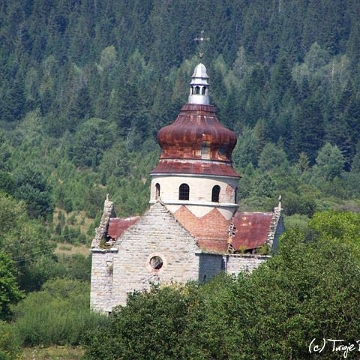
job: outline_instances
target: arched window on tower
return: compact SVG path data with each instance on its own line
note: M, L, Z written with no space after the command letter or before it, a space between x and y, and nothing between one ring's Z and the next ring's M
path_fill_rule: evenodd
M235 190L235 202L237 205L238 201L238 187L236 187Z
M200 88L201 87L197 86L195 88L195 94L199 95L200 93Z
M160 184L158 183L156 183L155 188L155 198L156 200L160 199Z
M215 185L212 189L212 197L211 201L214 202L219 202L220 188L220 186L219 185Z
M179 190L179 200L189 200L189 196L190 190L188 185L184 183L180 185Z

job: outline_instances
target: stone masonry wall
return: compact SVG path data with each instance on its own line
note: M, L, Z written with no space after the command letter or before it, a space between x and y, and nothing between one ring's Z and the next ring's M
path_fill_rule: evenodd
M225 271L228 274L237 276L241 272L248 272L250 273L254 270L261 264L266 261L271 257L265 255L231 254L223 254L209 253L199 252L198 255L200 260L199 263L199 281L202 282L210 280L214 276L218 275L221 271Z
M113 267L114 259L117 254L117 249L111 249L107 250L99 249L92 249L92 258L91 281L90 306L92 310L103 312L111 312L112 306L112 295L113 273Z
M114 264L112 296L112 305L125 304L128 293L134 290L145 290L150 288L152 284L178 282L185 282L191 279L198 280L199 274L199 258L195 254L198 249L195 238L191 236L162 204L158 202L134 225L124 232L115 245L119 251L117 255L114 259ZM163 264L160 269L154 269L151 264L151 259L156 257L161 258Z
M113 202L111 202L107 195L106 201L105 199L104 205L103 214L98 228L96 228L95 236L92 242L91 248L99 248L101 240L103 240L106 233L109 221L111 217L115 217L116 215L115 214Z
M237 276L241 272L251 272L256 269L259 265L268 260L271 256L265 255L232 254L224 256L226 271L228 274Z

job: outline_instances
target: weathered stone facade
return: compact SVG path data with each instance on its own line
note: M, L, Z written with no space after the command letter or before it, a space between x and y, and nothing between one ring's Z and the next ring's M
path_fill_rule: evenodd
M111 312L114 304L113 297L113 269L114 259L117 255L119 251L115 248L111 249L101 249L97 248L92 250L92 261L91 284L91 308L94 310L107 313Z
M138 222L127 229L111 247L105 248L98 247L100 243L98 238L94 238L92 253L91 309L102 312L111 312L114 306L126 304L127 295L135 290L141 291L150 289L152 284L159 284L182 283L192 280L202 282L207 281L221 272L236 275L242 271L251 272L270 257L265 255L216 253L201 251L195 238L180 224L169 210L161 202L157 202L140 218ZM106 211L113 205L106 200L105 211L108 217L104 216L102 225L109 223L111 211ZM151 262L154 258L162 261L160 268L156 268Z
M186 230L182 226L162 204L158 202L150 208L148 212L142 216L138 222L123 233L111 249L92 248L92 276L91 305L93 309L103 311L110 311L113 306L126 303L127 294L135 290L145 290L150 288L151 284L161 283L184 282L191 280L198 280L199 257L195 254L198 249L195 238ZM151 260L154 256L160 258L162 262L161 268L157 269L151 265Z
M114 260L114 288L118 290L113 292L113 298L115 303L125 303L127 294L135 289L149 289L152 283L159 283L182 282L192 279L196 280L198 273L198 263L195 253L197 249L196 243L196 239L192 236L180 225L166 208L160 203L156 203L139 221L125 232L116 243L119 250L118 255ZM163 263L160 269L154 268L151 264L151 259L155 257L160 258Z
M241 272L246 272L250 273L256 269L256 268L271 257L268 255L246 254L233 254L225 256L226 260L225 262L226 266L225 270L227 274L237 276Z

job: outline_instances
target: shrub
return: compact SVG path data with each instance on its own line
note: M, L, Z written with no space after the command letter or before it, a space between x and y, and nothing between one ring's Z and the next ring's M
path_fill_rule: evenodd
M84 332L101 324L106 318L100 314L91 312L89 304L89 295L90 291L88 283L82 282L77 280L59 279L46 282L41 291L35 293L31 293L20 303L14 309L15 320L14 329L24 346L36 346L41 345L45 346L70 344L68 345L79 345Z
M13 360L17 359L20 352L20 345L19 340L14 333L10 324L0 321L0 360Z
M194 336L197 332L196 326L203 315L200 311L202 302L198 295L197 285L176 285L172 286L156 287L148 292L130 294L126 307L119 307L112 313L107 331L101 329L88 336L85 360L101 359L105 360L116 359L199 359L203 359L202 351L193 342Z

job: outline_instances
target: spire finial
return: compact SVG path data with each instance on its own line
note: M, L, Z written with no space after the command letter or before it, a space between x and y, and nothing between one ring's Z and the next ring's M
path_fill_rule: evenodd
M210 39L209 37L205 37L205 31L203 30L201 30L200 35L199 37L195 37L194 40L194 41L199 42L199 57L201 60L204 54L203 51L203 44L205 41L209 41Z

